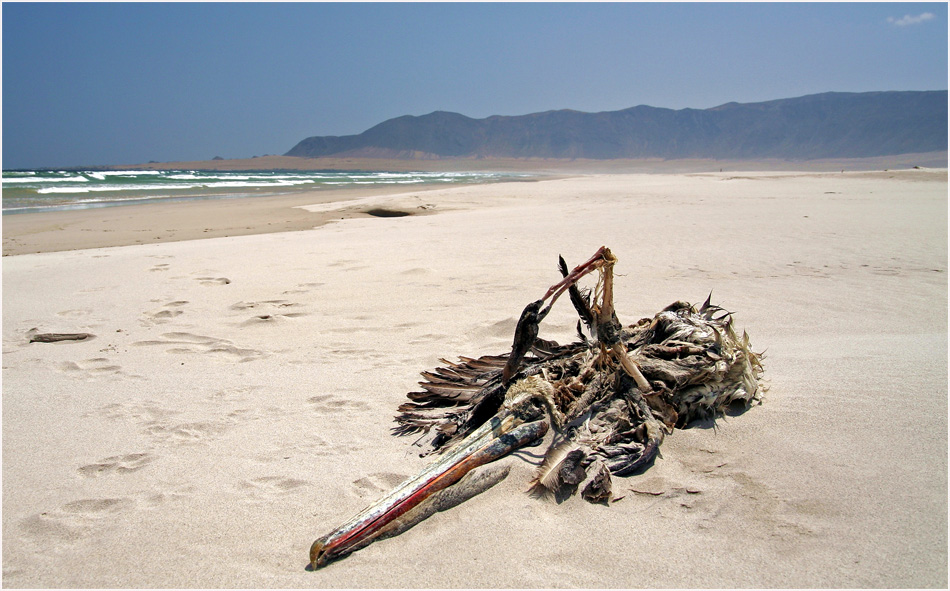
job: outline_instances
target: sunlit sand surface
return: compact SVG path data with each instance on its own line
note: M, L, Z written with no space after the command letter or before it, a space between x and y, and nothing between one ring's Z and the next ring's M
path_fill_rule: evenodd
M4 217L3 310L3 585L15 587L946 587L947 581L947 170L907 170L896 172L707 172L696 174L603 174L428 190L351 193L326 200L225 201L48 214L44 226L18 227L17 216ZM640 475L614 479L615 501L605 507L574 498L558 505L525 494L543 449L502 459L512 468L508 479L470 501L315 572L305 572L310 544L424 466L408 439L390 435L396 409L426 370L456 356L505 353L521 309L558 279L557 255L576 265L604 244L617 256L614 304L625 325L680 299L701 303L710 291L764 354L765 377L771 386L761 405L708 426L669 434L653 467ZM542 339L572 340L576 315L566 303L556 307L541 326ZM36 333L90 333L90 339L30 343Z

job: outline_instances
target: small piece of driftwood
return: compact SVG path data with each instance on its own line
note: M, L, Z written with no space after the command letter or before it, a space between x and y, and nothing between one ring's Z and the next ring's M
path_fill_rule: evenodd
M82 341L94 338L95 335L88 333L37 333L30 335L29 340L30 343L38 342L45 343L50 343L66 341Z

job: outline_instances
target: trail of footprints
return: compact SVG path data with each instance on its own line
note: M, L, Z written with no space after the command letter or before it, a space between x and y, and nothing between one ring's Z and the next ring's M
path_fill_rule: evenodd
M168 353L216 353L233 356L237 361L248 361L265 356L262 351L234 346L232 342L218 338L179 331L162 334L160 339L145 340L132 343L138 346L147 345L184 345L167 349ZM302 304L282 299L248 302L240 301L230 306L228 310L247 314L237 325L244 326L266 325L307 315L308 314L299 310ZM166 303L155 309L144 312L141 324L146 327L166 324L185 314L185 307L190 303L186 300L174 300Z
M225 404L230 410L216 413L209 420L185 421L181 411L168 409L151 400L108 404L93 412L102 417L136 423L150 442L145 451L113 455L79 466L76 470L78 477L85 479L119 478L144 470L161 458L160 450L169 446L210 444L244 421L276 412L287 412L278 408L236 408L257 386L223 390L209 396L207 402L216 405ZM163 485L158 488L127 497L84 498L66 503L55 509L34 514L21 520L19 526L38 541L55 544L68 543L86 538L98 531L117 527L115 517L132 511L154 507L170 500L185 498L196 491L192 485ZM131 342L136 347L163 347L170 354L211 354L232 361L251 361L266 356L265 352L236 345L229 340L182 331L168 331L153 339ZM304 316L302 304L283 299L233 303L228 309L245 317L237 323L241 326L263 325ZM252 502L300 492L311 484L307 480L268 475L238 481L236 491ZM317 415L332 415L366 411L370 406L364 402L328 395L318 395L307 400ZM104 356L79 361L65 361L58 367L62 372L86 376L121 374L121 367ZM169 301L154 309L143 312L141 323L146 328L176 322L187 313L189 301L181 299ZM358 493L376 492L404 479L403 475L380 473L353 482ZM333 446L325 442L295 443L294 452L299 453L302 445L315 456L331 454ZM203 275L194 278L204 286L230 285L228 278ZM282 448L260 454L257 459L263 464L272 464L279 455L292 452ZM281 294L292 295L307 293L323 283L303 283ZM61 311L58 316L77 317L89 314L91 309ZM168 272L172 267L167 263L159 263L150 268L151 272Z
M84 479L107 479L102 483L107 486L109 478L120 478L147 469L162 458L162 451L172 447L213 444L215 440L244 422L293 411L284 408L259 406L251 395L261 386L243 386L223 389L210 394L198 404L204 407L199 413L205 420L188 420L188 411L170 409L153 400L108 404L88 413L119 421L131 421L150 442L144 451L110 456L79 466L76 471L78 477ZM150 509L167 502L183 500L197 492L197 488L190 484L147 481L149 489L126 496L104 496L78 499L19 520L18 526L38 543L52 547L77 542L108 530L123 527L123 520L131 518L133 512ZM243 502L259 502L304 492L311 482L302 479L270 474L235 481L233 490ZM309 453L313 447L334 447L318 440L309 444L298 442L291 448L284 447L272 449L258 459L262 465L273 464L283 455L286 460L291 453ZM208 407L216 410L212 413L207 413Z

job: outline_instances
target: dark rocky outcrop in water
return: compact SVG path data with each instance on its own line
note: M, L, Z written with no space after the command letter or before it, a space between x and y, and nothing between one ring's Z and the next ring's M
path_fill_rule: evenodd
M404 116L391 119L355 136L312 136L299 143L285 155L303 157L338 156L398 158L484 157L613 159L618 158L698 158L731 159L780 158L792 159L852 158L947 150L948 91L895 91L891 92L842 93L834 92L756 103L729 103L709 109L672 109L638 106L618 111L591 113L568 110L550 111L519 116L493 116L478 120L456 113L440 111L421 116Z

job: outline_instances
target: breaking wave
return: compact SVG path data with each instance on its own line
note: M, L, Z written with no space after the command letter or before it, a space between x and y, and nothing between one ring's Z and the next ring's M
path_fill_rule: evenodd
M181 170L156 171L142 170L76 170L66 171L31 170L27 171L3 171L3 214L52 210L74 209L166 200L188 200L230 197L248 197L279 194L294 191L344 188L348 186L469 183L495 182L529 175L485 172L397 172L385 171L363 172L315 171L215 171Z

